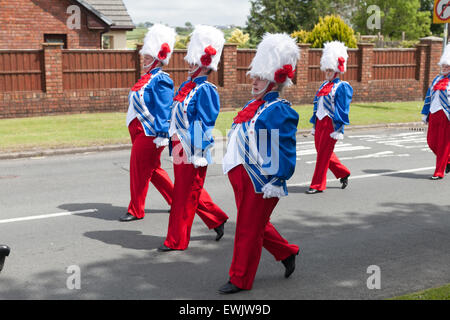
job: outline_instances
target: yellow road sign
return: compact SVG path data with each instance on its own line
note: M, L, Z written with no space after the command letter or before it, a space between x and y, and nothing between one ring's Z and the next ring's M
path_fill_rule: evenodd
M450 0L435 0L434 8L433 13L433 23L437 24L450 23Z

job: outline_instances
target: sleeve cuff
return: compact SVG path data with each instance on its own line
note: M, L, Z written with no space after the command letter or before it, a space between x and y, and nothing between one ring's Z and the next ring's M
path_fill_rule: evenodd
M332 132L330 135L330 137L336 140L343 140L344 138L344 134L340 132L334 131L336 132Z
M264 193L263 198L267 199L268 198L276 198L274 197L280 198L286 196L284 189L282 186L276 186L270 183L267 184L262 187L262 192Z

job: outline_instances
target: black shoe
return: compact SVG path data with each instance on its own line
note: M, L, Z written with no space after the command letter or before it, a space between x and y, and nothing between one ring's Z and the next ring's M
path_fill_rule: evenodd
M309 188L306 192L306 194L312 194L321 193L324 191L320 191L312 188Z
M450 164L447 164L445 172L446 174L450 173Z
M163 244L157 249L160 252L165 252L174 251L177 249L173 249L168 247Z
M217 234L216 239L214 240L218 241L223 237L224 233L224 226L226 222L226 220L224 223L219 226L215 228L214 229Z
M227 283L220 288L218 289L219 293L224 294L231 294L239 292L243 290L244 289L241 289L236 286L229 281Z
M429 179L434 180L439 180L443 179L443 177L435 176L433 176Z
M292 255L285 259L281 261L282 263L285 267L285 278L287 278L294 272L295 268L295 260L300 251L296 252L298 253Z
M10 248L8 246L4 245L0 245L0 272L3 269L4 263L6 257L9 256L10 252Z
M341 189L345 189L348 185L348 179L350 175L350 173L347 177L343 178L340 179L340 183L342 184Z
M144 218L138 218L129 213L127 213L118 220L121 222L129 222L137 220L141 220Z

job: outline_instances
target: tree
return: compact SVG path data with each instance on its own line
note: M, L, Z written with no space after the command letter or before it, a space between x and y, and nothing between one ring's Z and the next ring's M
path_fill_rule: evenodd
M421 5L420 10L420 11L424 12L428 11L430 15L430 19L432 19L433 15L434 5L434 0L420 0ZM433 24L432 22L431 27L431 31L433 35L440 36L444 31L444 24Z
M430 35L430 29L431 21L430 12L424 11L420 11L421 5L420 0L411 0L407 1L393 0L372 0L368 1L359 1L357 5L357 9L354 14L352 20L355 30L363 34L376 34L379 32L394 39L400 39L402 36L402 32L405 32L406 38L411 40ZM367 21L377 12L369 10L372 5L380 7L380 16L381 20L380 29L369 30Z
M339 0L335 1L321 0L251 0L251 6L250 15L248 16L245 31L250 34L250 43L253 45L261 39L264 33L269 32L273 33L280 32L284 32L290 34L296 30L302 29L311 30L318 21L320 16L331 14L348 13L351 5L356 0Z
M185 36L187 36L192 33L192 32L194 28L191 22L186 22L185 25L185 27L176 27L175 29L178 35Z

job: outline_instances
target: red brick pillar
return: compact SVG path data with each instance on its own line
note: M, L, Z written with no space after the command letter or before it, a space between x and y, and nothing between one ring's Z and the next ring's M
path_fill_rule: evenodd
M310 44L299 44L300 52L300 58L297 64L296 81L295 96L295 101L291 101L294 103L301 103L308 99L307 94L307 89L309 70L309 52Z
M419 82L419 85L423 92L422 93L424 97L428 88L425 88L425 74L427 58L427 52L428 46L424 44L417 44L416 47L416 59L417 63L416 72L416 80L420 81Z
M222 60L223 58L223 87L226 89L235 89L237 82L237 44L228 44L228 43L224 45Z
M360 51L359 72L359 80L361 83L361 90L358 94L361 100L369 101L371 97L370 92L370 88L369 83L373 80L373 76L374 44L370 43L359 43L358 47Z
M223 76L221 92L221 109L226 109L235 107L239 104L235 100L235 95L237 84L237 44L228 43L224 45L221 65L223 66L223 70L221 70L222 76Z
M424 76L424 89L425 95L428 88L431 84L433 80L440 72L440 68L438 64L442 55L443 43L443 39L438 37L428 37L420 39L420 43L426 46L426 52Z
M62 44L43 43L44 55L45 77L45 89L48 98L56 98L62 96L63 90L63 77L62 54Z

